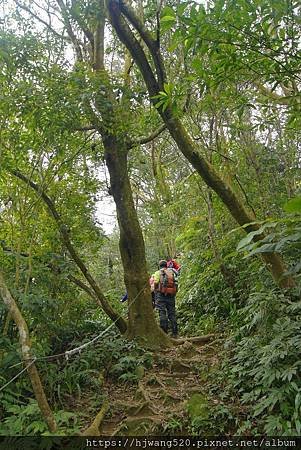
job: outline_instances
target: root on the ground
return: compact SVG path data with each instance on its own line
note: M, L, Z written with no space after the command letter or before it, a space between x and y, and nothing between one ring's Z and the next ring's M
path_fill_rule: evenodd
M101 409L90 426L81 434L84 436L100 436L100 426L104 419L106 413L107 413L109 406L109 402L105 401Z
M188 341L190 342L197 343L206 343L208 342L215 337L215 334L208 334L208 335L192 337L173 339L172 340L175 345L181 345Z

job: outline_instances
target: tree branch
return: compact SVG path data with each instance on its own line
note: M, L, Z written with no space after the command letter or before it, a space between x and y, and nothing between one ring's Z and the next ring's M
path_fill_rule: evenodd
M96 300L100 307L102 308L102 304L101 303L93 291L83 282L79 279L70 274L67 277L69 281L76 285L81 289L87 293L92 299Z
M166 74L164 66L163 60L160 53L159 42L153 38L151 34L145 27L143 23L135 13L135 11L124 0L120 0L119 4L120 6L120 10L138 32L148 48L150 52L155 66L160 90L163 90L164 84L166 80Z
M100 302L104 311L116 324L121 333L125 332L127 328L126 321L115 311L114 311L102 292L100 288L88 270L88 269L72 244L69 235L69 231L65 224L63 223L61 218L55 207L54 203L42 189L42 188L17 170L10 170L10 173L17 177L31 187L34 191L38 193L47 206L49 211L57 223L61 238L71 257L78 267L88 282L95 295Z
M261 94L268 98L272 101L278 104L288 105L290 104L293 97L294 96L282 96L272 91L261 83L257 81L253 81L253 83L259 90Z
M79 279L70 274L67 277L69 281L73 283L79 287L83 290L90 296L95 299L95 293L83 282Z
M254 215L255 219L256 217L256 213L252 205L249 200L249 198L246 191L245 190L241 182L236 174L234 174L234 178L235 178L244 196L247 204L252 211Z
M128 145L128 149L130 149L134 147L135 146L142 145L148 143L152 141L160 135L167 127L165 124L162 124L158 129L152 132L149 136L145 137L143 137L135 141L130 142Z
M25 11L29 14L35 19L41 23L47 28L55 35L61 39L63 39L67 41L70 41L70 37L62 35L53 28L51 26L48 22L44 21L41 17L36 14L28 7L22 4L17 0L14 0L15 4L20 8Z
M95 71L101 71L105 69L104 62L104 31L105 27L104 4L104 0L100 0L99 5L100 11L99 9L96 28L94 35L93 61L93 66Z
M158 112L166 125L171 135L183 154L197 171L207 185L213 189L219 196L239 225L246 225L245 230L246 232L258 230L258 225L253 223L254 217L237 196L232 188L220 175L210 163L201 154L180 120L173 112L172 107L168 106L163 111L162 107L157 108ZM137 64L144 78L152 102L156 104L155 97L159 92L157 83L142 48L125 21L121 16L121 11L117 0L107 0L111 22L118 36L131 53ZM267 267L271 272L276 282L282 287L290 287L295 286L295 282L292 277L284 274L286 270L284 263L281 257L275 253L262 254L262 259L264 260ZM261 234L256 236L256 240L262 240L264 236Z
M91 46L92 50L93 53L94 51L94 37L92 32L86 27L84 22L78 13L77 14L76 8L73 8L73 3L72 1L72 5L68 12L71 16L76 22L88 40ZM65 8L67 12L67 7L65 7Z
M118 2L115 0L107 0L107 6L110 16L110 20L119 38L124 45L128 48L135 60L141 72L149 91L150 97L157 95L160 89L152 69L149 63L142 47L140 43L136 38L132 32L128 25L121 15L121 13Z
M57 3L60 9L64 23L66 27L67 32L71 40L75 50L77 57L78 61L83 61L83 56L81 47L79 42L73 30L69 19L68 12L66 6L63 1L64 0L56 0Z

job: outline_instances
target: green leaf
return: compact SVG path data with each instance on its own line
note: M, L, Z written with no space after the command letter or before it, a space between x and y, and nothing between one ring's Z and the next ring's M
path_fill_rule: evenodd
M284 210L289 213L301 213L301 196L300 196L289 200L283 207Z
M175 18L175 11L169 6L165 6L162 11L161 18L161 19L167 16Z
M161 18L161 22L175 22L176 18L175 20L175 17L171 16L165 16Z
M251 251L246 257L248 257L252 256L256 254L263 253L267 253L274 252L276 244L274 243L275 244L271 243L273 244L265 244Z
M185 2L181 4L177 7L177 12L179 16L183 15L183 14L189 3L190 2Z
M301 395L299 391L296 395L295 400L295 408L298 413L299 409L299 408L301 404Z
M262 233L261 229L254 231L250 233L239 242L237 246L237 250L240 250L250 243L253 239L254 236L259 235Z

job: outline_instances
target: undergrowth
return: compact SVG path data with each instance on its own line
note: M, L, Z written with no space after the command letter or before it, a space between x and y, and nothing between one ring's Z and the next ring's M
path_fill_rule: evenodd
M56 361L38 361L37 365L45 388L46 394L52 406L59 430L56 434L68 435L78 433L82 424L81 412L76 408L85 397L91 398L91 404L97 407L104 401L103 385L104 379L109 378L113 381L124 383L136 383L152 365L152 355L140 347L134 342L127 341L119 336L116 331L111 331L101 340L86 348L83 352L72 357L67 361L61 358ZM33 398L33 392L27 376L23 374L14 384L10 384L0 395L0 435L45 435L49 434L45 423L41 416L37 403ZM11 368L11 362L18 361L16 350L10 346L11 355L6 354L5 363L9 369L10 376L18 370ZM84 343L74 340L67 345L73 348ZM3 369L0 375L1 381L5 384L8 379Z

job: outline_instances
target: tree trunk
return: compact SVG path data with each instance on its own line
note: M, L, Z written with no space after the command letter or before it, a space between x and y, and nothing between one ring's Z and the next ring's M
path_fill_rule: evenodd
M129 339L136 338L143 341L150 347L162 347L171 345L171 341L167 335L161 330L156 322L152 306L150 289L146 265L144 241L134 204L130 182L128 174L127 159L128 150L122 142L118 142L115 136L109 135L103 135L103 141L105 149L105 159L110 174L111 190L116 206L118 222L120 231L120 239L119 244L121 257L124 270L124 279L128 294L129 314L128 329L126 335Z
M27 371L30 378L34 393L36 399L43 417L47 424L50 431L53 433L57 430L56 422L47 400L38 371L34 363L32 363L33 359L31 352L31 344L27 325L16 303L7 287L1 272L0 273L0 294L12 317L18 329L22 355L24 363L27 366L28 365Z

